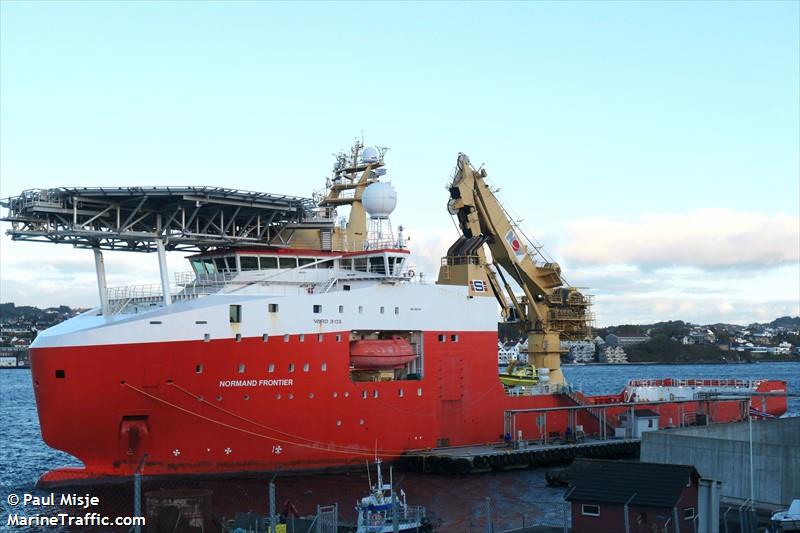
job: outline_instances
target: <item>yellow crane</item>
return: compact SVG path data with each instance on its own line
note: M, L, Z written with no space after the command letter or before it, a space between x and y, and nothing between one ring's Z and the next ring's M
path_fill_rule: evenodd
M461 236L448 250L440 269L438 284L465 284L469 286L470 296L487 295L490 289L499 302L504 320L520 322L527 335L529 360L538 368L549 368L550 384L562 384L564 380L560 367L561 340L582 340L590 338L591 328L590 298L565 282L562 277L560 267L556 262L537 261L538 250L533 245L529 247L520 239L521 231L511 219L485 180L487 174L485 169L475 170L466 154L459 154L455 173L449 187L450 199L448 203L448 211L457 218ZM507 277L520 287L523 294L516 296ZM487 259L486 248L490 251L491 260Z

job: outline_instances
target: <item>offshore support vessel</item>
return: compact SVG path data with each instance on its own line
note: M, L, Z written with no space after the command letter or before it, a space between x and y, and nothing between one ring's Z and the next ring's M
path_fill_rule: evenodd
M320 470L361 465L366 457L393 460L412 450L493 442L506 436L505 413L583 405L603 406L602 418L591 409L549 413L547 431L563 431L579 423L586 434L604 434L633 403L645 401L660 414L661 426L682 425L694 415L717 423L741 419L752 409L763 415L780 415L786 410L785 383L778 381L659 381L631 383L617 395L590 397L569 390L560 371L561 339L582 337L590 332L589 298L564 282L558 264L543 260L538 248L528 243L485 181L486 174L460 153L450 185L448 209L456 217L460 235L442 260L437 283L425 283L414 272L402 228L395 237L389 218L398 197L385 177L384 150L357 145L338 157L324 192L305 198L204 187L65 188L27 191L4 201L12 239L69 244L94 250L100 305L39 334L31 348L32 377L43 441L78 458L85 467L55 469L40 478L42 486L131 475L144 458L146 475L214 474L243 472ZM535 386L506 389L497 376L497 320L498 302L504 319L517 322L528 338L528 360L537 368ZM108 289L103 256L106 249L157 253L161 284ZM192 272L169 276L165 253L171 250L188 252ZM536 419L517 417L515 430L537 437ZM349 208L349 219L337 219L338 208Z

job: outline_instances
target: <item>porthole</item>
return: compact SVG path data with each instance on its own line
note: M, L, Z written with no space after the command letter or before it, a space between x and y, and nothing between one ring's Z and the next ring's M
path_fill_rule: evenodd
M295 367L294 363L290 363L288 367L288 371L291 373L292 372L294 372Z
M244 395L244 400L246 401L250 399L250 396L247 394Z
M275 369L275 365L274 363L270 363L267 368L267 371L270 373L274 373Z
M368 395L367 391L365 390L363 391L362 392L362 399L366 399Z
M317 341L322 344L324 335L322 334L318 334L317 337Z
M279 400L283 397L282 396L280 393L277 393L275 396L276 399Z
M459 336L456 334L452 334L450 338L451 340L451 342L458 342L459 340Z
M360 419L359 422L360 425L364 425L365 422L364 419Z
M289 342L289 337L291 337L287 334L285 334L284 337L284 342Z
M325 362L324 361L321 365L321 370L322 372L326 372L327 370L327 363Z
M222 395L217 395L216 397L216 401L222 401Z
M203 337L204 342L210 342L210 334L206 333Z
M342 421L341 420L337 420L336 423L337 427L342 425Z
M423 394L423 390L421 387L417 389L417 394L418 396L422 396Z
M445 342L445 335L441 334L439 334L438 337L438 341L441 342Z
M303 371L305 372L309 372L310 367L309 363L304 363L303 367Z
M344 391L344 397L347 398L350 396L350 393L346 391L345 393Z
M303 334L301 334L297 337L299 337L299 342L304 342L305 338L305 335Z
M404 391L402 388L398 390L398 393L399 397L404 397Z
M333 392L332 395L333 398L338 398L338 392Z
M235 337L235 341L237 342L241 342L242 338L242 334L240 333L236 333Z
M293 393L289 393L288 395L288 399L290 399L290 400L294 398L294 397Z
M308 394L309 399L313 399L315 396L313 392L312 392Z
M379 392L377 389L373 391L373 398L378 398L379 396Z
M203 365L201 364L197 364L195 370L196 374L202 374L203 372Z
M244 373L245 371L245 364L239 364L238 367L238 373Z
M265 333L266 334L262 334L262 341L266 343L269 339L269 335Z
M341 335L337 334L336 337L336 342L341 342Z

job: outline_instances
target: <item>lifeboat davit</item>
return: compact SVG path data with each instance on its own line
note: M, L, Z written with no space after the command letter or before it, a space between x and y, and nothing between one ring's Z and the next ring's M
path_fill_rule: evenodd
M412 346L407 340L399 336L394 336L390 339L367 339L350 341L350 360L353 367L360 369L389 369L401 367L415 359L416 355Z

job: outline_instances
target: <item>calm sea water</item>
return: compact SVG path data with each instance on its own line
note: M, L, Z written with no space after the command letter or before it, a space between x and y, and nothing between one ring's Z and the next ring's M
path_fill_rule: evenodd
M543 469L519 471L484 474L458 478L424 475L414 472L395 471L395 479L408 495L409 503L425 505L443 524L442 531L478 531L485 519L486 498L490 497L495 525L499 529L521 525L523 519L559 523L563 490L546 487ZM11 493L35 492L35 482L41 474L54 467L81 464L70 456L47 447L41 440L29 370L1 370L0 375L0 520L0 531L5 531L8 508L6 497ZM788 381L790 393L800 393L800 362L715 365L680 365L568 366L563 369L567 380L588 394L618 393L628 379L647 378L695 378L782 379ZM366 472L353 472L348 474L279 477L276 483L280 508L285 500L291 500L303 514L315 512L316 506L338 502L345 517L352 517L355 500L364 495L367 485ZM255 477L209 481L181 480L170 485L186 488L210 487L214 492L214 508L217 515L232 516L235 511L266 511L267 477ZM87 492L101 496L103 512L110 515L125 515L131 511L132 491L129 484L113 486L83 488ZM800 417L800 397L789 398L789 414ZM145 486L147 490L165 487L165 482L153 482ZM95 531L114 531L107 527ZM76 413L76 424L81 419Z

